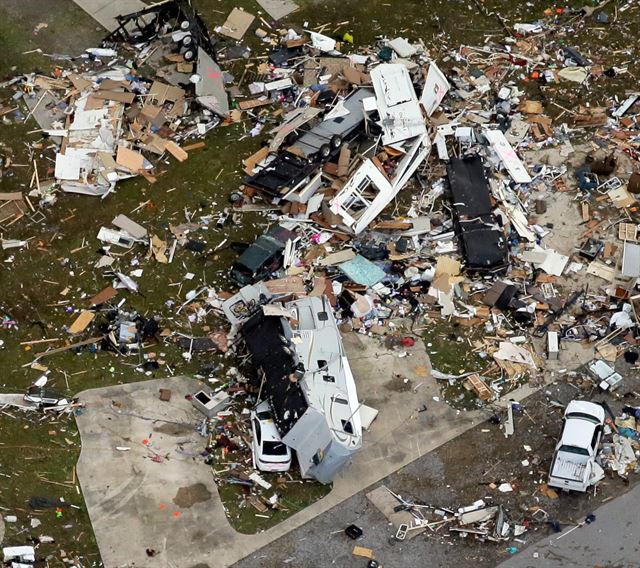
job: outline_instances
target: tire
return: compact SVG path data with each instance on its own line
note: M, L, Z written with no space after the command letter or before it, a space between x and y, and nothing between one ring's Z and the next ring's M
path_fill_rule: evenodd
M229 201L233 204L237 204L242 202L244 200L244 196L239 192L236 191L231 193L229 197Z
M191 24L190 21L186 20L183 20L180 24L180 30L185 31L189 30L191 28Z
M332 135L330 142L331 146L333 149L337 149L341 146L343 142L342 137L338 135L334 135L333 137Z
M325 144L320 147L320 148L317 154L318 158L321 160L325 160L330 156L331 152L331 148L329 144Z
M297 132L296 131L292 131L286 136L284 141L285 145L290 146L292 145L298 140L299 136Z
M186 35L181 41L181 45L184 47L188 47L192 45L194 41L192 35Z
M189 48L182 54L186 62L193 61L195 58L195 50L190 48Z

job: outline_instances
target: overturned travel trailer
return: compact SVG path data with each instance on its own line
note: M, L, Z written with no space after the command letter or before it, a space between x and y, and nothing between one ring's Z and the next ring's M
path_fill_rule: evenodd
M308 297L283 304L269 304L257 309L242 325L241 332L254 365L262 371L261 398L268 400L273 411L274 421L284 443L296 451L302 477L312 477L323 483L329 483L361 446L362 434L360 410L355 383L331 308L326 297Z
M294 110L277 131L271 148L277 150L283 142L289 145L278 154L272 153L253 175L248 176L245 181L248 185L277 200L288 199L291 194L298 192L314 180L319 181L322 165L338 152L342 145L350 143L361 133L364 120L363 100L371 96L371 91L367 89L359 89L340 101L321 121L309 128L308 124L319 116L322 111L316 108ZM313 190L306 191L308 199L321 184L312 184Z
M486 177L482 160L479 156L450 159L447 169L452 198L456 229L466 261L466 268L473 272L500 272L508 268L508 248L504 231L493 211L490 192Z
M375 159L366 159L330 203L330 210L341 218L343 227L356 235L362 232L385 208L406 184L429 154L431 145L422 111L409 74L405 66L398 64L382 64L370 71L375 93L375 106L379 119L377 123L382 132L381 142L403 154L393 172L386 172ZM446 79L442 78L443 83L438 83L436 96L438 101L444 96ZM428 104L433 113L434 102L429 97Z

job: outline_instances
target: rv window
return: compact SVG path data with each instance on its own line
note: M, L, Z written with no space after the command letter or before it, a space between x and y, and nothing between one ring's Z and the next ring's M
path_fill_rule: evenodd
M323 375L323 380L326 382L331 383L335 383L335 377L328 375Z
M338 403L348 405L348 401L346 399L338 398L340 397L335 397L333 400Z
M257 442L259 446L261 443L261 433L260 424L258 420L256 419L254 419L254 423L256 434Z
M350 421L341 420L341 421L343 428L344 431L349 434L353 434L353 427Z

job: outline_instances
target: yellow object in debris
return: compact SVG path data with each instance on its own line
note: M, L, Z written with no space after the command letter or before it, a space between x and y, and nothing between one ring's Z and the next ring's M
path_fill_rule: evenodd
M343 39L343 41L353 44L354 43L354 39L351 33L345 32L342 39Z

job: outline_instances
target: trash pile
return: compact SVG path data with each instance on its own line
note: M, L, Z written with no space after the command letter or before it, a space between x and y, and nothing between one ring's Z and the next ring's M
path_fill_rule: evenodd
M230 277L240 286L266 280L269 288L297 294L325 294L336 312L341 330L394 336L399 318L421 318L426 326L446 319L469 331L455 334L488 362L482 369L442 375L450 382L462 377L481 403L502 395L529 378L541 379L542 353L554 361L569 342L590 341L615 361L623 347L637 342L637 315L633 290L640 272L640 258L636 256L637 203L633 193L635 164L619 151L615 133L634 124L636 95L594 112L593 107L548 116L542 102L529 97L529 78L539 79L539 89L566 90L579 73L585 85L605 77L589 59L559 40L555 52L544 34L552 30L564 37L589 14L573 13L561 22L519 26L517 38L477 48L465 45L448 57L448 74L442 72L423 44L397 37L343 56L333 40L310 33L306 46L288 44L290 33L270 56L271 77L278 78L279 99L260 84L248 85L264 104L283 101L285 111L268 144L242 162L247 176L240 195L234 193L234 208L254 210L262 200L274 225L235 261ZM566 234L564 217L548 208L570 207L573 200L581 203L581 217L571 222L581 234ZM579 138L590 128L603 127L594 143L585 145ZM267 110L254 119L255 128L269 121ZM483 327L484 337L470 339L467 332ZM601 389L616 387L606 376L599 381ZM537 222L542 215L554 220Z
M629 476L640 471L638 460L640 456L640 434L638 430L637 419L640 415L640 411L637 407L625 406L621 414L611 423L607 425L607 433L611 435L611 440L603 443L598 459L604 469L615 473L623 479L628 480Z
M104 197L113 191L118 181L140 175L153 184L169 154L181 163L188 158L188 150L203 146L202 142L183 147L179 144L191 138L202 138L228 114L228 106L221 71L212 58L212 44L204 27L200 28L199 44L194 51L184 52L185 30L199 22L195 14L184 6L175 12L167 12L157 23L163 30L132 59L130 52L109 47L89 48L79 57L72 59L73 67L59 66L52 76L33 74L17 77L4 84L16 90L11 103L22 102L26 107L24 113L18 106L12 116L16 122L26 122L31 116L38 123L40 139L31 144L34 173L28 195L39 200L40 206L55 203L57 190L73 193ZM48 167L49 152L54 152L54 168Z
M262 147L242 160L243 181L212 214L185 209L182 223L168 218L166 238L122 213L96 231L96 243L84 242L69 254L93 245L98 249L94 266L110 284L91 297L79 287L82 303L55 305L75 318L64 330L74 342L36 354L31 369L47 356L67 350L105 351L133 361L134 370L150 375L162 368L174 375L162 352L146 352L145 347L172 343L186 363L203 358L199 375L213 386L193 394L193 403L206 417L201 430L212 438L205 451L220 484L246 486L246 502L261 514L282 506L272 484L255 471L278 473L277 485L300 482L288 473L295 454L301 477L329 484L362 445L362 430L376 415L360 401L340 335L351 332L376 336L400 358L404 349L437 328L443 342L458 345L471 359L447 361L430 341L434 380L441 381L447 402L470 398L469 408L485 407L525 382L544 383L548 369L560 370L565 353L586 345L594 354L581 371L560 374L583 389L614 393L625 380L623 367L637 369L640 260L638 94L606 95L596 104L578 104L579 95L628 73L626 67L605 67L596 56L571 46L571 34L590 17L607 26L606 13L590 8L549 15L537 22L516 24L503 40L491 35L483 45L444 50L402 37L379 37L374 44L354 48L348 33L341 41L305 27L275 28L262 19L255 33L264 51L256 56L243 39L257 18L236 7L215 33L228 39L216 43L189 2L170 0L118 18L118 27L101 46L69 59L50 76L29 73L3 84L15 91L4 122L37 121L39 139L30 144L32 176L27 193L1 193L2 221L11 223L40 207L55 203L59 191L107 197L121 180L141 175L152 184L162 175L169 155L181 163L205 142L186 143L222 125L241 123L246 137L261 137ZM198 232L240 223L244 212L261 214L263 234L242 248L223 283L191 285L196 269L189 267L162 309L141 313L121 299L143 292L146 266L172 264L183 250L203 256L231 246L226 238L212 250ZM402 540L411 531L447 532L501 542L521 535L527 527L510 521L502 507L481 502L453 511L394 498L413 519L399 525L396 537ZM616 420L613 441L605 443L598 461L623 477L637 469L638 438L634 408ZM63 403L37 386L30 402L75 408L76 401ZM3 250L27 246L27 240L2 239ZM561 93L572 108L550 99ZM618 15L633 7L630 1L618 8ZM16 324L7 314L5 328Z
M512 521L503 505L491 505L481 499L468 506L452 509L428 504L396 494L384 485L366 495L385 514L396 531L395 536L396 540L405 540L424 533L428 536L435 537L442 541L455 537L464 538L470 537L483 542L505 542L519 537L527 531L529 521L524 518L521 523Z

